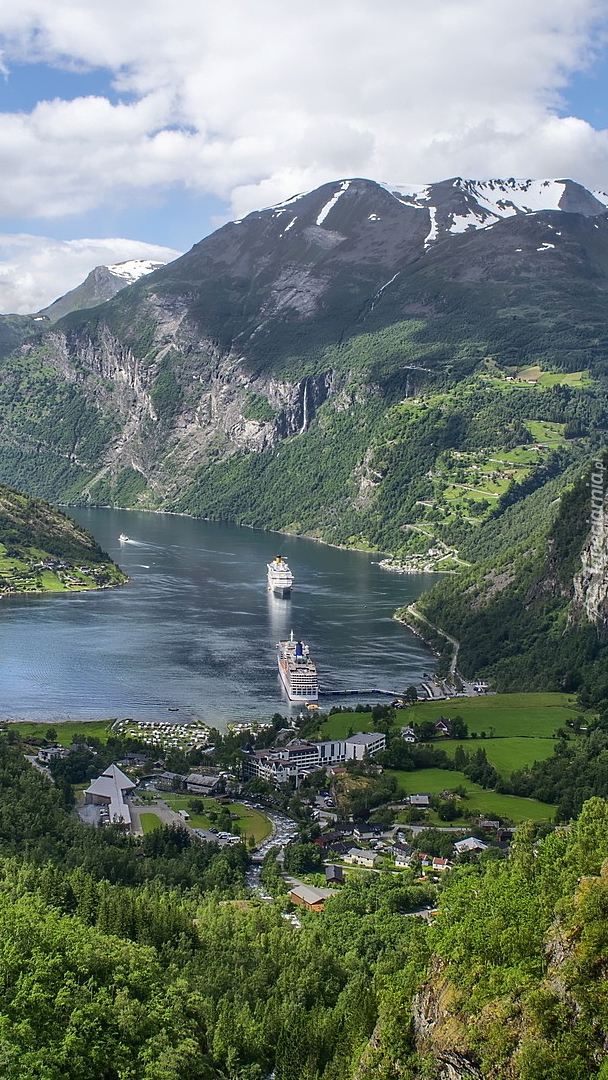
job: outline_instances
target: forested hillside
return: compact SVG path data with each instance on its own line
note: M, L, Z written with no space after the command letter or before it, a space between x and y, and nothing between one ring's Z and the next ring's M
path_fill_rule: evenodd
M95 829L82 825L69 811L65 794L29 766L9 736L0 736L0 907L2 980L0 1010L2 1075L13 1080L262 1080L273 1070L277 1080L549 1080L589 1080L601 1077L608 1026L605 999L605 920L608 854L608 802L590 799L573 827L538 838L532 824L520 827L508 858L495 848L443 877L437 915L431 922L409 915L414 875L356 872L340 887L321 915L299 911L300 927L282 918L285 902L248 899L243 876L246 858L244 847L223 849L193 840L183 829L161 828L136 841L113 827Z
M497 689L559 689L578 692L582 702L605 708L608 703L606 663L608 656L607 560L604 508L599 529L600 543L590 559L592 528L590 472L586 470L559 499L538 506L524 539L518 535L524 524L515 522L514 530L502 529L503 518L493 520L479 530L479 563L463 571L456 579L445 579L423 596L418 606L429 622L455 636L460 643L458 666L464 676L490 678ZM448 650L444 637L417 621L416 626L447 660ZM521 511L516 507L503 515L506 523ZM608 459L605 455L599 473L603 482ZM401 618L412 620L407 612L399 612Z
M127 580L125 576L88 532L62 511L39 499L31 498L0 483L0 592L57 591L69 588L96 587L121 584Z
M604 204L572 182L493 182L493 187L455 179L421 190L389 190L368 180L349 180L333 183L223 227L180 258L135 283L96 309L72 312L50 329L43 327L2 360L0 476L46 499L173 510L296 532L422 559L428 548L465 546L467 531L541 488L599 449L606 428L608 220ZM541 206L545 189L552 209L532 211L525 201Z

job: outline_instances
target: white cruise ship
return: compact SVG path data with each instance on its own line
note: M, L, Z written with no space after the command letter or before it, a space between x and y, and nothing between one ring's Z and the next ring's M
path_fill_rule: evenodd
M279 596L286 597L290 596L293 584L293 575L285 559L280 556L276 556L267 566L267 572L268 588L275 594Z
M277 646L278 666L281 679L284 687L290 700L304 702L316 701L318 697L318 680L316 667L310 657L308 645L294 639L292 630L289 640L279 642Z

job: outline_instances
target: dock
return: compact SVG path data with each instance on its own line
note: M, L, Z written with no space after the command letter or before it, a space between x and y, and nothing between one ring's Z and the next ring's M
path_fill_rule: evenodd
M319 688L319 696L341 696L364 695L370 695L389 696L393 698L398 698L402 696L399 691L377 688L372 688L340 690L327 690Z

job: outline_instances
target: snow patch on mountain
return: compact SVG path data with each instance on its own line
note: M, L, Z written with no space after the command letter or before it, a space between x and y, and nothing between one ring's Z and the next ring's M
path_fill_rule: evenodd
M400 201L419 208L423 208L421 204L428 203L431 197L431 186L426 185L421 187L407 184L398 185L380 184Z
M142 277L162 267L165 263L156 261L146 260L130 260L121 263L107 266L107 270L112 274L117 277L123 278L126 282L130 284L138 280Z
M310 225L323 226L341 197L349 188L356 189L361 185L367 186L371 194L374 187L383 189L404 209L427 211L431 219L424 244L426 250L443 237L489 228L506 218L559 210L593 217L608 209L608 193L601 191L592 192L572 180L564 179L538 179L516 178L479 180L456 177L430 184L391 184L351 178L324 185L322 192L324 197L321 209L317 211L319 189L299 193L261 212L270 212L275 220L287 214L290 224L279 234L283 237L295 222L293 212L296 206L303 208L298 215L298 229ZM368 222L378 221L382 215L374 210L373 202L366 215ZM305 201L312 200L313 210L309 209Z
M316 225L320 227L343 193L350 187L350 180L344 180L339 189L325 205L319 214L316 220Z
M437 239L438 233L437 212L435 207L431 206L429 207L430 221L430 229L424 241L425 249Z
M532 213L545 210L558 210L566 189L566 181L509 179L483 181L459 180L458 185L461 189L472 195L480 206L498 217L507 217L517 213Z
M464 232L485 227L488 223L487 215L481 215L472 210L470 212L460 215L454 213L450 232L455 234L464 233Z

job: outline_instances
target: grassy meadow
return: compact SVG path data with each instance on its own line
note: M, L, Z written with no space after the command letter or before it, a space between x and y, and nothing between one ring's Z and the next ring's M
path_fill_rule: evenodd
M72 743L74 735L78 733L88 737L97 738L103 741L107 740L113 718L104 720L94 721L21 722L0 723L0 730L7 730L14 731L25 740L31 737L44 738L48 729L53 729L56 733L56 742L62 746L69 747Z
M553 806L536 800L501 794L486 790L457 771L430 768L407 772L396 770L386 770L389 774L395 776L402 794L427 793L431 795L438 795L445 790L460 788L466 789L467 798L462 800L463 814L477 813L491 819L508 819L516 824L526 820L552 820L555 810ZM467 825L466 817L462 816L450 821L449 826ZM441 822L435 814L431 813L429 822L446 826L446 822Z
M392 727L393 733L406 725L459 716L468 724L469 733L479 737L462 740L438 740L432 744L453 757L459 744L469 754L482 747L489 761L501 776L507 779L512 773L553 755L557 730L582 714L574 697L564 693L543 693L490 695L472 698L458 698L451 701L417 703L396 713ZM421 792L437 795L445 789L464 787L469 797L462 804L464 814L478 813L491 818L509 819L515 823L525 820L552 820L554 807L535 800L500 794L482 788L456 770L426 769L407 771L390 769L388 773L395 776L403 795ZM320 734L322 738L343 738L351 731L373 731L375 726L371 711L332 714L322 723ZM466 824L464 818L457 818L455 824ZM431 821L440 824L435 814L431 814Z
M532 765L536 761L544 760L552 755L555 747L555 740L550 738L518 737L510 738L506 737L481 740L476 742L469 740L462 741L448 740L442 742L441 747L452 758L458 744L469 754L472 748L481 747L485 750L488 760L502 777L507 778L511 773Z
M451 701L418 703L399 713L399 726L459 715L468 724L469 733L479 734L483 731L491 738L519 738L552 739L558 728L582 714L574 696L556 692L538 692L488 695L472 698L458 698ZM471 742L467 739L467 745L471 748Z

